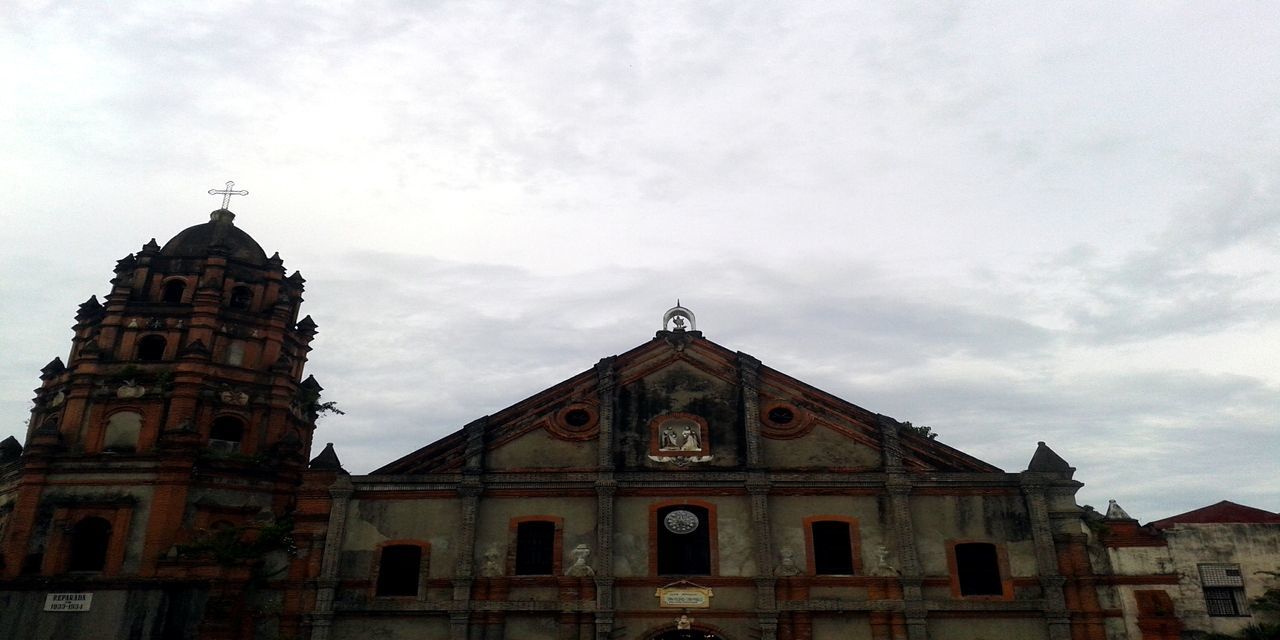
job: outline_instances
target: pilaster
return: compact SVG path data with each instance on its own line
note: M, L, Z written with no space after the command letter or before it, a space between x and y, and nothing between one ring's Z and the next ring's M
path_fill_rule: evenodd
M613 471L614 465L613 447L616 406L616 380L615 357L601 359L596 365L597 381L597 399L599 406L598 431L598 468L595 486L597 498L595 570L595 589L596 611L594 625L596 639L607 640L612 637L614 601L613 552L612 548L615 531L615 507L617 486Z
M743 352L737 352L739 379L743 402L743 422L745 429L747 464L750 468L758 468L762 463L760 435L759 388L759 369L761 362L757 359Z
M486 416L470 423L463 428L466 437L463 476L457 491L461 510L461 526L453 576L453 592L450 614L451 640L466 640L470 621L471 593L474 580L475 546L479 502L483 489L484 441L488 420Z
M910 509L911 478L901 471L900 459L896 472L887 474L886 487L889 499L891 524L900 565L904 621L908 640L927 640L927 614L922 589L923 575L915 543L913 520ZM894 443L896 443L896 424L891 425L895 433Z
M1067 609L1064 592L1065 578L1059 573L1057 553L1046 498L1046 481L1033 472L1024 472L1021 476L1022 490L1030 519L1038 574L1040 579L1050 640L1071 640L1070 614Z
M338 579L337 575L342 541L345 535L345 527L350 499L353 491L349 476L340 475L329 491L331 500L330 511L324 544L320 572L317 578L317 593L315 607L311 617L312 629L311 640L328 640L333 614L333 607Z

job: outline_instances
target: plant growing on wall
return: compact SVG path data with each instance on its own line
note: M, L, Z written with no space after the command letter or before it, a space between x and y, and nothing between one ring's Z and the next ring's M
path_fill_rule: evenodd
M923 425L917 426L914 425L909 421L902 422L903 430L908 431L930 440L936 440L938 435L931 427Z
M180 557L212 560L222 566L249 564L258 569L267 554L282 551L292 556L297 552L292 535L293 525L289 519L280 519L260 527L236 526L210 532L188 545L179 545L178 552Z
M1272 571L1257 571L1258 574L1270 576L1271 584L1262 595L1255 597L1250 604L1252 609L1256 611L1276 612L1280 612L1280 570Z

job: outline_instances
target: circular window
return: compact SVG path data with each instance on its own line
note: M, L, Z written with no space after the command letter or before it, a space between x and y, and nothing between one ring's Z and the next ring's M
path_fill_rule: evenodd
M567 425L574 427L582 427L587 425L591 420L591 414L584 409L576 408L570 410L564 414L564 420Z
M781 406L770 409L767 414L768 420L773 423L783 425L791 423L796 418L793 410L788 407Z
M667 530L673 533L682 535L690 533L696 530L699 525L698 517L693 513L684 509L679 509L670 512L665 516L663 522Z

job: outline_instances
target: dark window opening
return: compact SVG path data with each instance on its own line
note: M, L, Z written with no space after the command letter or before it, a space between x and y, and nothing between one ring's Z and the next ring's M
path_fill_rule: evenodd
M816 521L811 524L815 574L820 575L852 575L854 570L850 524L842 521Z
M422 548L415 545L390 545L382 548L376 587L376 596L418 596L422 557Z
M767 417L770 422L781 425L790 423L794 418L794 413L790 408L784 407L776 407L769 410Z
M675 505L657 510L657 570L659 575L711 575L711 563L709 513L706 508L692 505Z
M242 423L239 419L225 415L215 420L210 431L210 448L226 453L230 453L238 451L243 438L244 428Z
M178 304L182 303L186 286L184 281L180 280L173 280L166 283L163 288L162 295L162 302L169 304Z
M961 596L1003 596L1003 588L996 546L989 543L963 543L955 545L954 550Z
M229 302L229 307L233 309L242 310L249 310L252 302L252 292L248 287L242 286L237 286L232 290Z
M137 350L137 359L143 361L159 361L164 358L167 342L163 336L153 334L145 336L139 340Z
M590 414L586 411L582 409L574 409L567 412L564 418L566 423L573 427L582 427L586 425L590 422Z
M105 566L110 536L110 525L105 519L97 517L87 517L78 522L71 530L70 554L68 564L68 571L102 571Z
M528 521L517 524L515 571L515 575L550 575L554 573L554 557L556 524L551 521Z

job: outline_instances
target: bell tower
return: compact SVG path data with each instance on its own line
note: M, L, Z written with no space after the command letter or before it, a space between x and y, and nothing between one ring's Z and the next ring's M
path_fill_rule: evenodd
M249 235L234 225L234 213L222 208L211 213L209 222L187 228L161 247L154 240L117 262L111 290L103 302L92 296L79 307L68 364L56 359L43 369L28 442L66 454L122 456L154 454L194 432L204 450L234 458L263 458L287 449L308 450L313 422L308 412L308 392L319 391L313 380L300 381L316 326L309 317L297 320L304 280L298 271L287 277L279 254L269 257Z
M206 543L221 532L236 531L230 544L287 526L310 449L321 388L313 377L302 377L317 325L308 317L298 318L305 282L299 271L287 276L279 254L268 256L253 238L238 227L225 205L211 213L209 221L186 228L161 246L154 239L117 262L106 298L90 297L77 311L68 361L56 358L42 369L24 449L0 457L0 568L4 580L75 578L81 589L98 581L103 589L134 579L182 579L200 564L217 565ZM224 566L204 573L225 578L231 590L238 574ZM202 628L201 637L238 637L239 629L211 630ZM197 598L217 598L217 588Z

